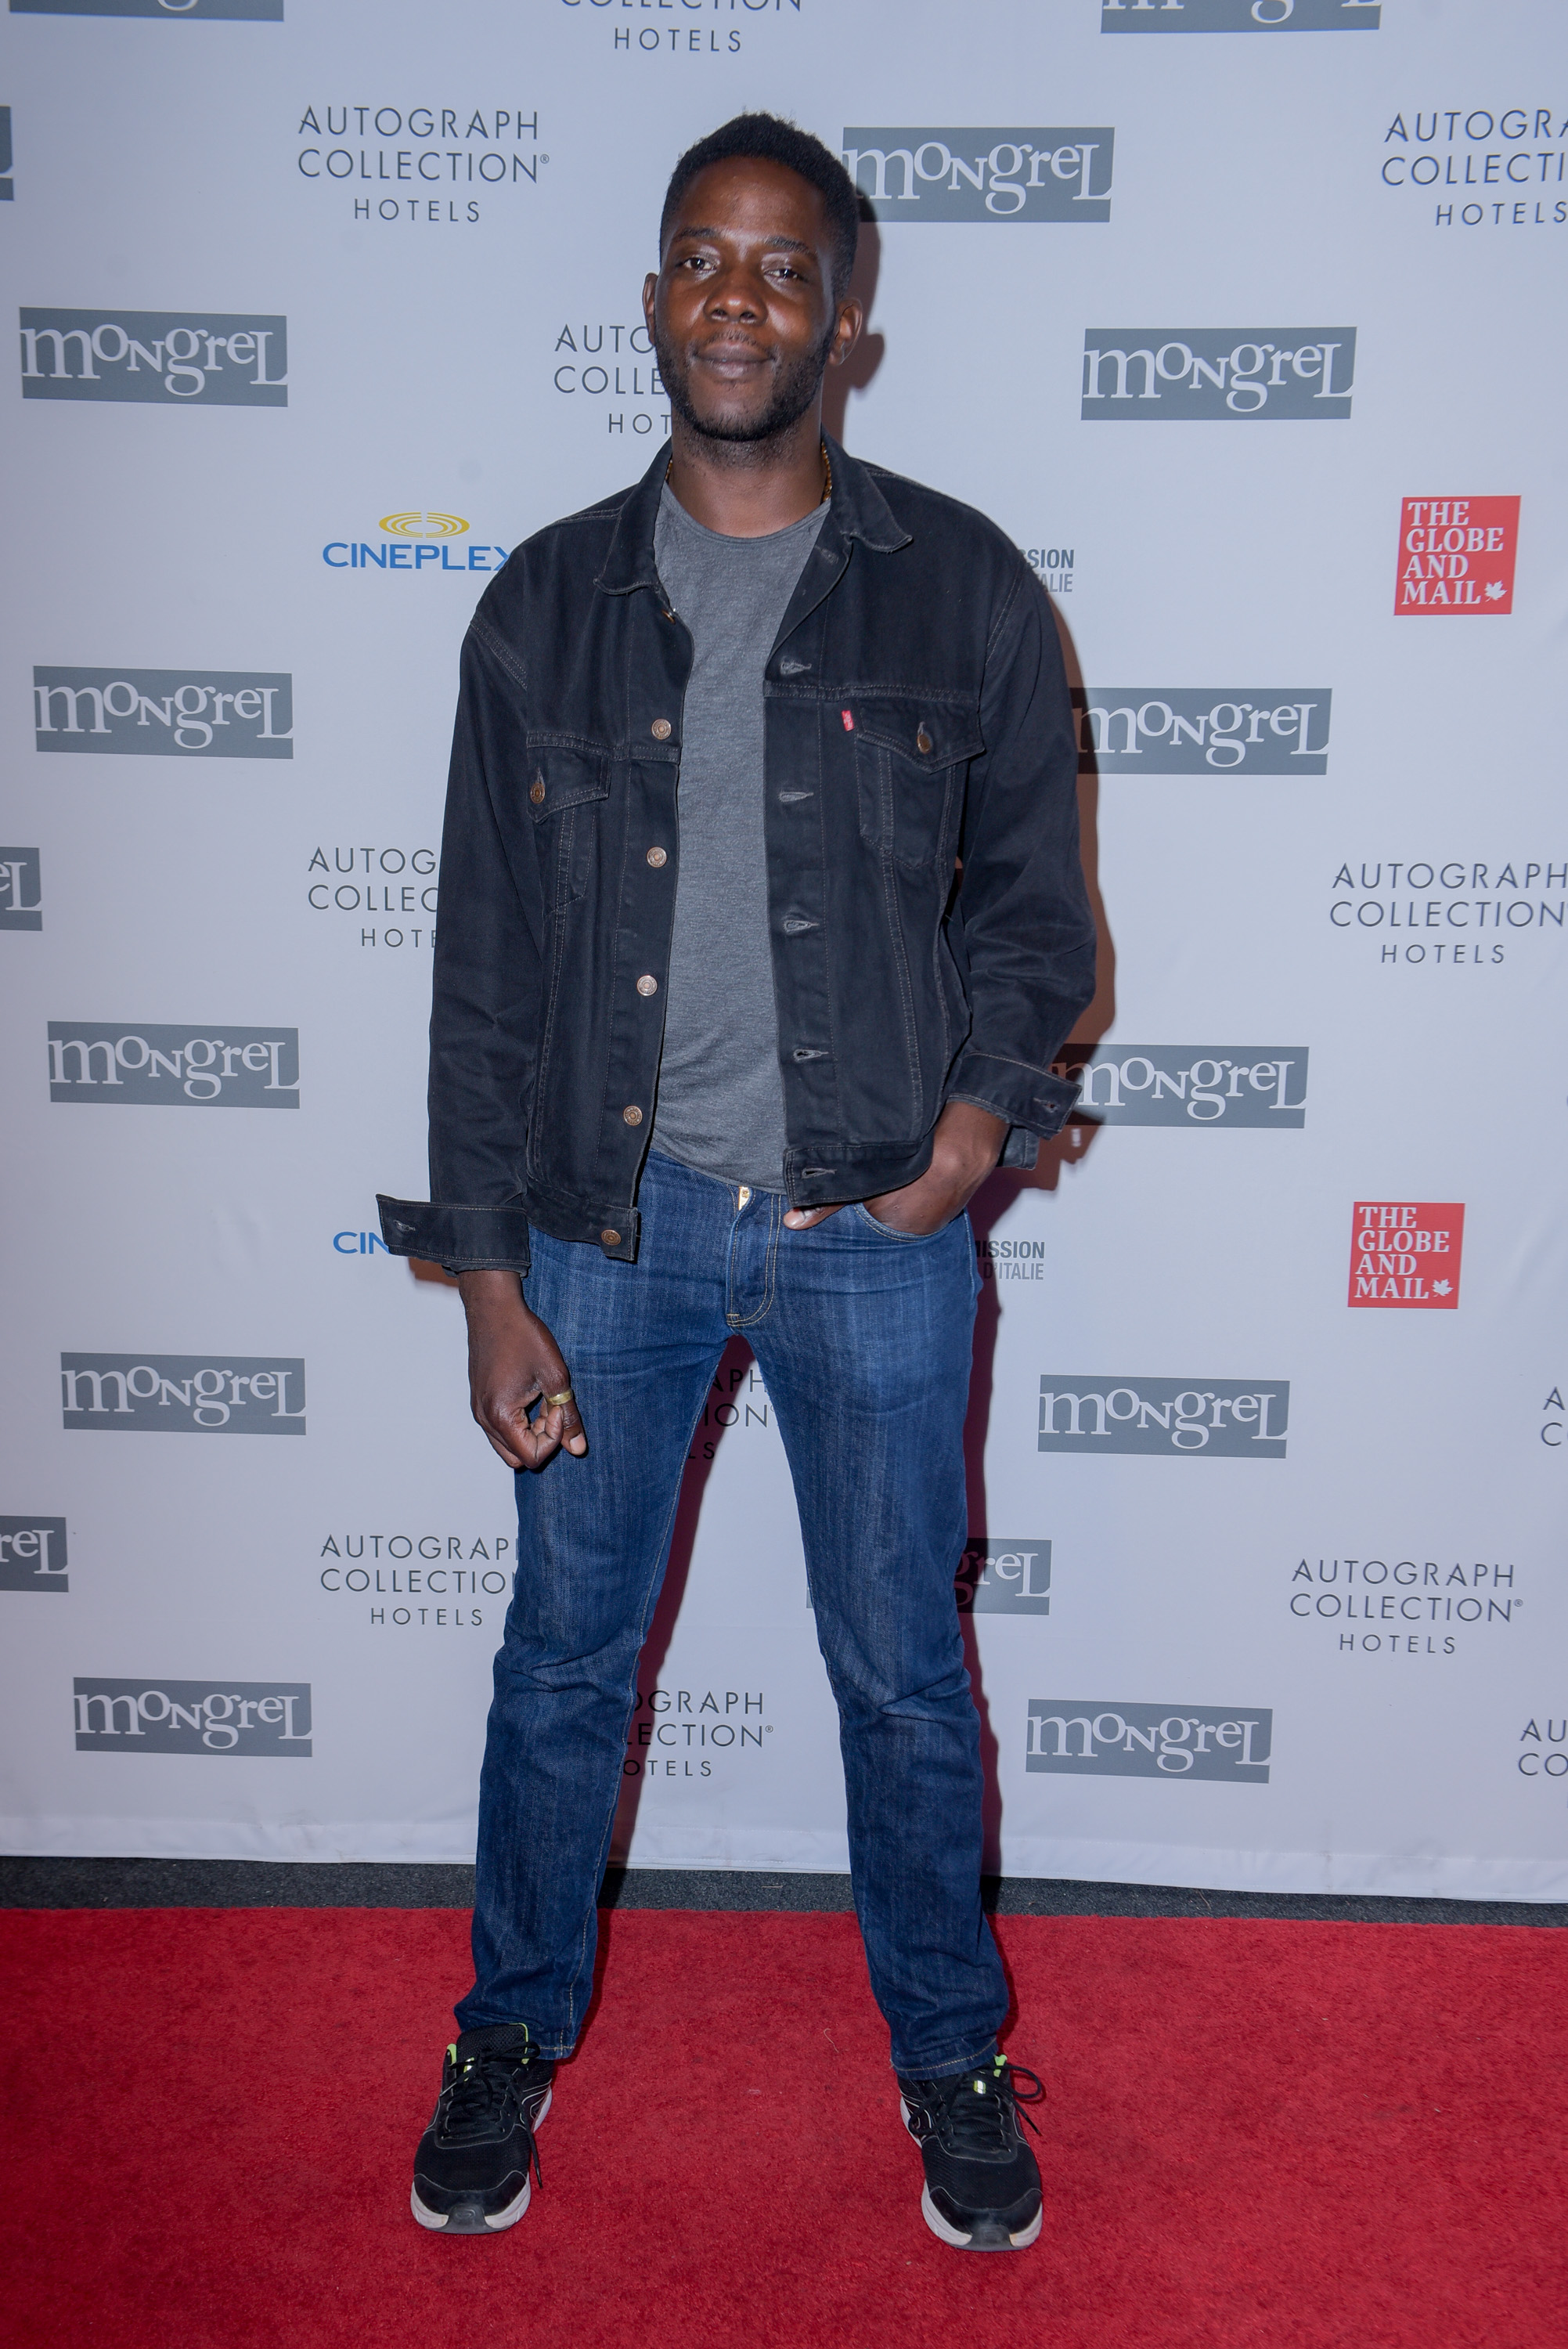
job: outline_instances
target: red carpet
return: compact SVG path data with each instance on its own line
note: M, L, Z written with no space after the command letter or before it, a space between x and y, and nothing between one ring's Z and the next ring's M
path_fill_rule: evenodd
M409 2155L432 2101L449 1994L465 1982L466 1917L448 1910L13 1911L0 1920L6 1957L5 2328L9 2342L99 2349L468 2349L531 2344L961 2349L1547 2349L1568 2337L1563 2199L1568 2096L1568 1933L1535 1929L1008 1919L998 1929L1021 2008L1011 2052L1043 2074L1047 2225L1037 2248L1015 2258L970 2258L937 2245L918 2217L919 2157L904 2137L851 1918L622 1912L607 1920L600 2008L541 2135L545 2183L521 2225L499 2240L446 2241L416 2230L406 2205Z

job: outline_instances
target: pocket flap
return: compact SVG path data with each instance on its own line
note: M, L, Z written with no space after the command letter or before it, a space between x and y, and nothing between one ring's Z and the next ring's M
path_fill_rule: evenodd
M525 797L530 815L537 822L545 821L570 807L607 796L610 789L610 755L606 747L531 735L527 739L528 761Z
M977 757L984 748L976 708L927 703L918 697L876 696L853 698L849 705L855 732L870 742L892 750L922 766L944 767Z

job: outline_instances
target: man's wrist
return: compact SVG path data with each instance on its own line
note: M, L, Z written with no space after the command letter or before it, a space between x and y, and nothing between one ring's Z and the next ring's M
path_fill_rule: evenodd
M520 1276L509 1268L486 1268L460 1272L456 1276L460 1296L466 1310L470 1317L513 1310L526 1311Z

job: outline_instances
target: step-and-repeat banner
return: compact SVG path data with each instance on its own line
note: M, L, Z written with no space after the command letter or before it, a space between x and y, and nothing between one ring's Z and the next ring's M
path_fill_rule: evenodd
M638 303L667 172L684 145L747 105L789 113L842 152L872 210L858 268L868 328L830 416L851 449L973 502L1016 538L1054 602L1080 691L1086 863L1103 926L1099 992L1062 1057L1083 1107L1033 1174L994 1177L974 1210L983 1288L971 1420L972 1538L955 1583L991 1764L993 1862L1013 1874L1561 1899L1568 1887L1562 1164L1568 843L1561 792L1568 530L1563 482L1568 46L1553 0L9 0L0 227L15 338L6 400L11 607L0 689L7 796L0 877L8 1141L0 1611L5 1619L5 1842L30 1852L460 1858L469 1855L490 1661L517 1562L511 1481L468 1419L461 1307L449 1281L381 1247L372 1194L424 1195L424 1057L444 768L459 642L476 597L523 536L641 473L669 421ZM738 1346L696 1432L671 1568L627 1740L619 1849L645 1863L837 1869L846 1864L841 1770L773 1406Z

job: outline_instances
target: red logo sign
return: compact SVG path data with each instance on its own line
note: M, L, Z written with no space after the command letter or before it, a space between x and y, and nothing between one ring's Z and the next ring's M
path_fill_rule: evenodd
M1453 1309L1458 1306L1464 1211L1463 1204L1360 1203L1355 1206L1348 1302L1351 1307Z
M1409 498L1403 500L1396 616L1468 613L1506 615L1511 608L1520 499L1516 497Z

